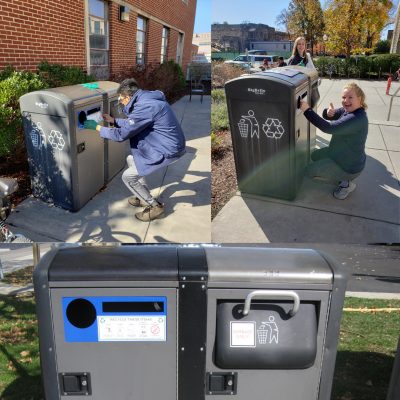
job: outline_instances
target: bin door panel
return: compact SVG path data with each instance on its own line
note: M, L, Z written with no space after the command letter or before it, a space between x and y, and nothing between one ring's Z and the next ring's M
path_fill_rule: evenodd
M55 349L57 356L57 371L60 382L63 378L62 374L90 373L90 383L91 397L97 400L128 399L152 400L157 399L176 399L177 394L176 377L177 362L176 349L176 288L140 288L62 289L51 289L51 303L54 327ZM73 400L79 400L83 397L70 393L64 397L62 393L63 387L59 381L61 397Z
M80 208L102 188L104 184L104 140L100 137L98 133L92 130L79 129L76 122L76 149L74 149L74 156L77 181L74 185L76 189L76 194L74 201L76 205L76 209Z
M294 169L296 177L295 179L296 183L296 190L300 187L304 173L304 171L309 161L310 155L310 151L309 134L308 130L310 125L300 109L296 109L295 124L295 129L294 146L295 150L294 161ZM301 97L304 101L309 102L309 92L306 90L301 90L296 95L297 97Z
M109 140L105 139L105 155L106 159L105 164L105 182L110 181L126 164L126 158L130 151L129 140L122 142L116 142ZM109 102L108 105L110 115L115 118L126 118L126 115L122 113L118 104L117 97L115 99Z
M302 303L296 315L290 316L290 303L274 302L264 302L254 302L248 315L243 316L243 304L235 302L223 302L217 305L217 325L215 355L215 362L218 367L226 369L305 369L313 365L316 356L317 342L317 323L316 306L312 303Z
M290 138L291 130L288 119L289 109L288 104L271 101L265 102L246 102L235 99L230 99L230 117L232 137L234 147L236 167L239 187L243 192L264 195L269 195L281 197L290 197L292 174L290 161L293 153L290 148Z
M71 147L68 123L68 119L66 118L42 114L32 114L23 112L23 120L33 194L43 200L70 209L72 204Z
M239 309L243 308L246 296L253 290L250 289L208 289L208 316L207 355L206 368L208 373L236 373L237 377L235 399L240 400L286 400L290 399L303 400L318 400L321 373L323 361L325 330L330 295L328 291L294 290L300 297L300 309L293 318L288 315L293 304L278 299L265 301L258 299L251 306L249 313L246 317L240 316ZM219 393L208 393L208 399L220 399Z

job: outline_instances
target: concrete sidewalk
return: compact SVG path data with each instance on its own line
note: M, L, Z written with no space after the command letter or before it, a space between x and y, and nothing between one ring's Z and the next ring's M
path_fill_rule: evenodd
M188 95L171 105L184 130L187 142L187 152L181 160L153 174L147 179L153 194L166 204L166 217L147 223L139 221L133 215L142 209L131 207L127 201L130 193L121 180L122 171L108 184L106 188L89 201L82 209L74 213L52 206L32 197L27 199L17 206L7 221L15 233L21 233L36 242L119 242L140 243L163 242L211 242L210 176L211 172L210 149L210 96L204 96L202 104L199 96L194 96L190 102Z
M253 196L237 193L224 207L214 219L212 225L212 241L219 243L311 242L360 243L400 243L400 98L394 98L390 122L386 121L390 97L385 95L386 81L357 81L366 93L367 111L369 119L369 133L366 147L367 159L366 168L356 181L357 189L344 201L335 199L332 195L334 186L315 182L309 179L304 179L295 201L288 201L264 197ZM335 80L323 79L319 88L321 96L318 108L318 114L331 102L337 107L341 106L341 93L343 85L350 80ZM317 130L317 147L327 146L331 137Z

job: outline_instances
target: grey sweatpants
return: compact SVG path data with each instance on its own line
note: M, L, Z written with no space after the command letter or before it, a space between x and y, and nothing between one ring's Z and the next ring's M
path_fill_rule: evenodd
M150 205L157 203L157 201L151 194L147 185L144 177L139 175L132 155L128 155L126 160L128 167L122 174L122 179L124 183L127 187L136 197Z

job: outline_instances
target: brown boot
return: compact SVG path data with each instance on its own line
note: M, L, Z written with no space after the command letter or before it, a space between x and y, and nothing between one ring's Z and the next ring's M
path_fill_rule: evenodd
M135 196L132 196L128 198L128 203L133 206L136 207L145 207L149 205L145 202L141 200Z
M163 217L164 215L164 205L162 204L158 204L153 206L148 206L141 212L135 213L135 217L141 221L146 222L152 221L152 220Z

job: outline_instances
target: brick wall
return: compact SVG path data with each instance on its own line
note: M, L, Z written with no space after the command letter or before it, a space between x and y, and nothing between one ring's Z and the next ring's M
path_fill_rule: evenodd
M50 62L76 65L86 68L86 55L84 29L84 12L82 0L72 0L68 1L54 0L50 1L42 0L11 0L0 2L0 70L11 63L18 69L27 69L34 70L39 62L45 59Z
M34 70L40 61L46 60L52 63L61 63L67 65L77 65L86 70L86 44L84 26L84 0L14 0L9 0L6 4L3 0L0 4L0 70L10 64L19 69L27 69ZM130 11L130 20L126 22L119 21L119 4L109 1L110 73L116 73L134 65L136 58L136 26L138 13L148 18L147 57L147 62L160 61L162 28L164 23L170 26L170 32L168 50L168 59L176 60L177 41L179 31L184 32L183 68L190 62L192 37L196 5L196 0L188 0L188 4L180 0L126 0L135 8Z

